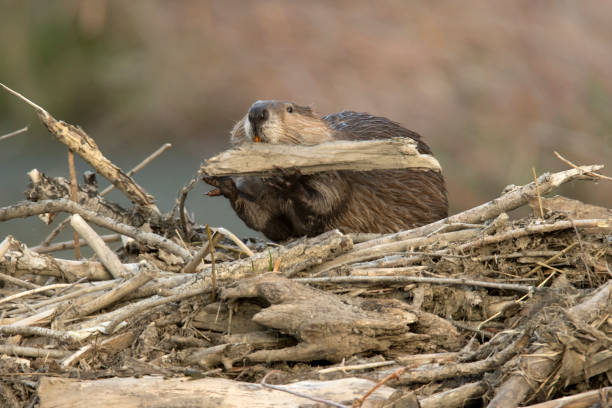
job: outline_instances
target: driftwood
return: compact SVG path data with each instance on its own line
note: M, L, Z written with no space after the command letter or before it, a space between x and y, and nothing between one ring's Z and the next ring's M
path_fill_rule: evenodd
M430 155L419 153L413 140L406 138L395 138L386 140L350 141L329 142L313 146L276 145L261 143L248 144L235 149L226 151L207 160L201 168L199 172L212 176L263 175L274 172L276 167L299 169L301 173L306 174L332 170L356 170L363 171L383 169L390 169L413 168L417 169L441 171L441 167L436 158Z

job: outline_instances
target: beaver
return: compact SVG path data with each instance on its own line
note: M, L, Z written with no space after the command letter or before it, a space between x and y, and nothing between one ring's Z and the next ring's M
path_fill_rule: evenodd
M440 172L432 170L402 169L363 171L326 171L303 176L297 169L277 169L277 173L267 177L250 176L234 177L203 177L204 181L217 188L207 194L227 196L238 216L251 228L261 232L275 242L303 236L314 236L335 228L343 232L389 233L424 225L446 217L449 212L444 178ZM414 140L420 153L433 154L420 135L386 118L350 111L344 111L320 117L311 108L284 101L257 101L231 131L231 142L234 146L246 143L258 143L312 145L335 140L365 140L407 137Z

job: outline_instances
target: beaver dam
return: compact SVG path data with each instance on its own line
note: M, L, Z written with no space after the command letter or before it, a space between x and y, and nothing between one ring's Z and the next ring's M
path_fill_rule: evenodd
M570 166L567 171L541 175L528 185L507 187L500 196L477 207L418 228L385 235L345 234L336 230L275 245L263 240L241 240L223 228L203 226L188 216L183 203L195 180L182 189L173 211L162 213L146 190L104 156L84 130L56 120L43 109L19 95L31 105L54 136L128 197L134 206L128 210L104 199L93 173L87 173L79 185L72 165L67 178L47 178L42 171L32 170L25 200L0 209L0 221L37 215L55 230L39 246L29 248L12 236L0 237L0 374L0 405L8 407L110 406L217 407L243 406L496 407L574 407L607 406L612 400L612 209L593 206L566 197L548 197L562 183L600 181L602 165ZM219 170L218 163L234 163L229 160L208 160L194 180L215 172L266 172L266 166L296 166L296 161L270 163L266 147L258 146L265 159L259 168ZM305 161L316 166L350 166L360 158L358 141L351 146L327 146L322 149L350 149L356 158L348 163ZM56 251L74 248L77 254L85 244L94 250L94 258L60 257ZM71 227L80 238L70 242L53 242L56 231ZM522 206L531 206L533 216L512 220L506 213ZM296 146L297 153L333 158ZM373 158L370 169L390 164Z

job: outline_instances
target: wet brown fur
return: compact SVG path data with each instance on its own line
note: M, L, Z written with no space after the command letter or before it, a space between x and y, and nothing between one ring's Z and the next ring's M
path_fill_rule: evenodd
M317 173L312 175L282 175L271 178L249 177L233 177L234 188L222 193L230 199L232 206L243 221L252 228L263 232L268 238L278 241L306 235L311 236L336 228L346 233L352 232L388 233L416 227L447 217L447 199L443 176L438 171L400 170L354 171L337 171ZM286 102L268 101L270 117L262 127L256 131L262 142L311 145L332 140L364 140L397 137L409 137L418 142L418 151L431 155L431 151L418 135L385 118L350 111L346 111L321 117L313 113L311 109ZM245 116L231 131L232 144L252 143L253 133ZM282 184L282 178L288 179L288 183ZM287 111L287 106L292 106L292 112Z

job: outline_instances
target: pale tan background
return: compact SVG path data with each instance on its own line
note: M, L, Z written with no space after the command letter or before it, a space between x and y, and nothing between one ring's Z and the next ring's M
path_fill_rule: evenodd
M177 191L193 174L201 160L227 147L227 132L256 99L285 99L314 106L321 114L350 109L386 116L424 135L445 169L452 212L463 210L496 196L508 183L521 184L531 180L531 169L556 171L567 168L551 154L555 149L577 163L612 163L612 3L599 1L520 1L506 2L441 0L433 2L385 1L89 1L0 1L0 80L26 94L59 118L84 127L110 158L126 170L167 140L175 147L135 178L155 196L163 210L170 209ZM55 176L66 174L65 150L42 129L32 111L6 94L0 94L0 135L31 123L30 133L0 143L0 206L20 201L26 181L24 173L34 167ZM242 235L250 234L224 200L200 197L206 189L200 185L188 202L200 222L227 226ZM564 194L598 204L612 204L612 184L575 184L564 189ZM34 242L39 223L15 221L0 224L0 236L10 232Z

